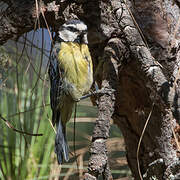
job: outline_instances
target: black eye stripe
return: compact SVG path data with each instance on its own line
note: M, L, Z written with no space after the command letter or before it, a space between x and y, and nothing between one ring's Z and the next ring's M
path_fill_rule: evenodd
M73 32L78 32L79 30L78 29L71 26L67 26L66 29Z

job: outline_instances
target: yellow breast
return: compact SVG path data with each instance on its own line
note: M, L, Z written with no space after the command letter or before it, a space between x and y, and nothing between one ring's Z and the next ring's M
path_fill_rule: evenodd
M88 92L93 82L93 75L92 62L88 47L86 44L81 44L70 42L62 42L61 44L60 51L58 55L60 68L64 71L63 76L63 78L69 92L73 98L74 99L78 99L83 95Z

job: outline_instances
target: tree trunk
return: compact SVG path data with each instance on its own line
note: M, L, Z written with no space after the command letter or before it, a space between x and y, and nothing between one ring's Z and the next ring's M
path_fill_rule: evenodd
M71 3L68 1L38 1L38 12L34 0L24 1L20 0L12 1L6 1L8 8L3 9L0 16L0 44L4 43L9 39L15 38L16 39L24 33L34 29L37 17L39 19L41 27L46 27L45 18L50 28L51 26L55 32L59 25L70 18L78 18L84 21L88 25L89 31L89 45L94 63L95 79L101 87L109 91L109 93L100 96L98 105L99 109L99 116L95 127L91 149L91 155L89 166L89 173L85 174L85 179L96 179L102 173L105 179L113 178L110 173L105 142L109 135L109 121L111 117L121 130L124 137L126 146L128 163L132 171L134 178L138 180L143 177L143 179L180 179L180 168L178 139L180 136L180 114L179 110L180 104L179 78L180 42L179 30L180 22L180 1L158 0L121 1L117 0L106 1L94 0L90 1L84 0L80 1L76 0ZM102 147L102 152L97 149ZM138 141L142 138L141 144ZM99 159L100 163L95 163Z

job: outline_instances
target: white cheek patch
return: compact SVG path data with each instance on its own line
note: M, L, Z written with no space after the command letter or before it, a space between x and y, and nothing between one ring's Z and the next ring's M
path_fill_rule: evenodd
M82 24L77 24L76 27L78 30L83 31L83 30L87 30L87 26L85 24L81 23Z
M72 32L67 30L63 30L59 32L59 37L66 42L70 42L68 41L72 42L77 38L77 34L74 32Z

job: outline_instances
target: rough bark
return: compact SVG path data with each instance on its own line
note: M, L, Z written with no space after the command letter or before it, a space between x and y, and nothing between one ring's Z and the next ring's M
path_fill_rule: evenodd
M180 41L178 25L180 14L179 1L159 0L152 0L126 1L113 0L111 1L90 1L84 0L78 1L51 1L45 0L39 2L39 8L38 15L41 27L46 27L42 14L44 14L49 25L55 30L66 20L70 18L78 18L84 21L88 25L89 31L89 44L94 63L95 78L101 87L107 89L111 93L102 95L98 99L99 114L93 134L92 143L90 150L91 156L89 163L89 173L85 174L85 179L96 179L101 173L106 180L111 178L107 156L107 152L105 143L109 135L109 121L111 117L120 128L124 136L126 145L127 155L127 159L135 179L140 179L137 167L137 159L136 155L137 147L141 134L150 112L152 113L145 131L140 148L139 159L141 172L145 179L151 179L155 177L158 179L178 179L180 175L180 165L179 156L173 133L173 128L178 137L179 129L180 106L179 99L179 79ZM31 0L25 1L17 0L15 1L8 1L8 8L1 12L0 17L0 44L5 43L8 39L17 38L27 31L34 29L37 16L35 1Z
M113 57L117 57L117 53L119 53L118 49L117 48L118 39L110 39L107 44L107 45L104 50L104 52L102 68L103 69L101 77L101 89L103 89L108 93L101 96L98 101L98 107L99 111L94 130L92 138L92 142L90 150L91 156L90 160L89 161L89 173L86 173L84 179L97 179L102 173L103 179L107 180L112 179L112 175L111 175L109 166L108 159L106 144L106 140L109 136L110 122L111 117L114 111L115 95L115 91L117 83L117 65L118 61Z

